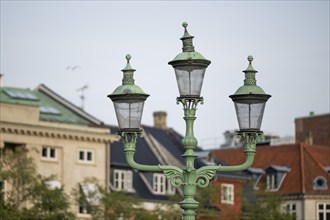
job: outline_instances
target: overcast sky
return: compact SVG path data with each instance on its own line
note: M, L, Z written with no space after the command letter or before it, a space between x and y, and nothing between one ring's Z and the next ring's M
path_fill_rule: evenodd
M112 103L106 96L121 84L122 74L121 70L126 66L125 54L132 54L131 66L136 69L135 82L151 96L146 100L142 123L148 125L153 125L152 112L157 111L166 111L168 115L168 126L173 128L181 134L185 134L182 106L175 103L178 92L174 71L167 63L181 52L182 44L180 38L183 34L182 22L187 21L189 33L194 36L194 48L212 62L206 72L202 93L205 103L198 108L194 134L203 146L221 140L225 130L237 129L238 125L233 104L228 96L234 93L243 83L244 75L241 71L248 66L247 55L254 55L253 67L257 70L257 82L271 97L267 103L261 130L282 136L294 135L294 118L307 116L311 110L318 114L329 113L329 1L160 1L7 1L1 0L1 73L5 75L3 82L4 86L29 88L33 89L42 83L73 103L80 106L80 94L77 89L88 84L85 94L85 110L105 122L113 125L117 124Z

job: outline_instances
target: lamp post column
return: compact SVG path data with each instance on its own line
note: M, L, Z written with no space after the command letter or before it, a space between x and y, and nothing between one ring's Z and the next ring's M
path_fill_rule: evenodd
M196 118L195 115L196 111L196 107L198 103L204 100L201 98L178 98L177 101L178 103L182 103L184 112L184 118L186 125L186 131L185 136L182 140L182 145L183 143L185 151L182 156L185 160L185 167L183 171L183 188L184 200L180 202L180 206L183 210L183 220L195 220L196 216L195 210L197 209L199 203L194 199L196 194L196 170L194 166L194 163L197 156L194 150L195 150L198 142L194 135L194 122Z

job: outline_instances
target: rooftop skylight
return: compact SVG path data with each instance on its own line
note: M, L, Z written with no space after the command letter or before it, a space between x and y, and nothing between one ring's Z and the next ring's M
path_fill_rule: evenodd
M6 94L12 98L19 99L30 100L37 101L39 100L37 96L36 96L32 93L29 91L19 91L9 90L5 90Z
M53 107L49 106L40 106L39 111L40 109L40 113L52 114L56 115L60 115L61 113L60 111Z

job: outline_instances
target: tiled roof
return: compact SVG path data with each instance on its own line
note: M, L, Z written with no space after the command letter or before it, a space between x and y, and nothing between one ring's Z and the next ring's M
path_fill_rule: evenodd
M299 194L303 193L307 194L330 193L330 174L325 169L325 167L330 165L330 147L310 145L300 144L292 144L290 145L264 146L258 146L256 155L253 163L251 167L265 170L270 167L286 167L290 170L286 170L287 173L278 191L287 194ZM227 165L235 165L243 163L246 160L242 148L233 149L215 150L211 152L212 156L217 160L222 162ZM324 176L328 185L326 190L316 190L313 186L313 182L317 176Z
M102 122L85 112L81 109L65 99L44 85L42 84L33 90L24 88L4 87L0 88L0 102L21 105L27 105L39 107L40 113L40 120L43 121L63 123L90 126L102 125Z

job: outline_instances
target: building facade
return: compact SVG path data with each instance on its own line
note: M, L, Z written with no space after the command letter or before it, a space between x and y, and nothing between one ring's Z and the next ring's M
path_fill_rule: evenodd
M104 126L102 122L82 110L63 98L53 91L44 85L39 85L35 90L6 87L2 87L0 93L0 147L4 150L19 148L24 148L29 156L33 158L37 168L37 172L43 176L55 176L49 183L55 187L64 186L65 193L70 195L73 189L84 190L85 178L95 177L103 187L109 187L109 178L109 149L110 143L116 140L115 136L110 134L110 129ZM86 208L80 205L76 205L72 197L71 200L71 211L76 214L77 218L91 218ZM9 189L10 185L2 188ZM5 179L1 182L5 186Z
M330 146L330 113L327 114L315 115L312 111L309 116L305 117L296 118L295 121L295 131L296 143L302 143L320 145L326 146Z
M297 220L309 219L322 220L330 220L330 148L325 146L311 145L306 144L294 144L270 146L258 146L255 158L251 168L245 171L246 175L250 177L254 182L254 190L264 190L271 193L282 195L284 200L283 207L296 216ZM221 161L229 165L239 164L244 161L244 155L241 148L236 149L216 150L210 152L215 161Z

